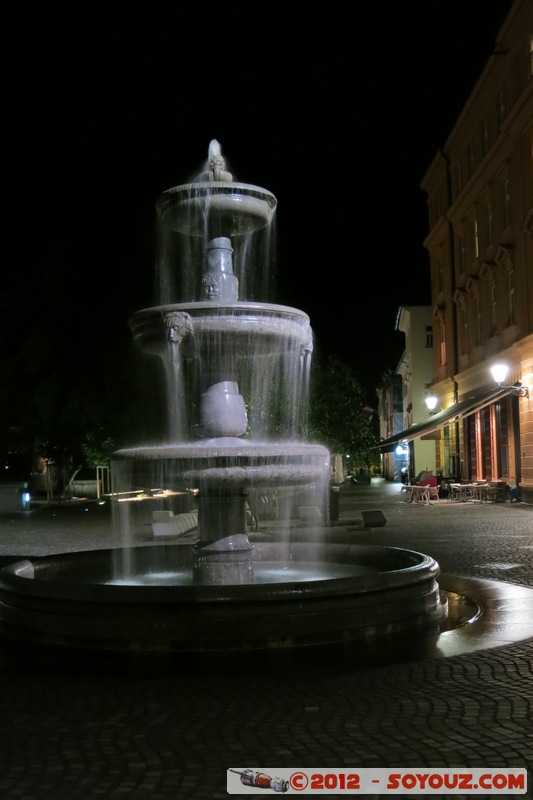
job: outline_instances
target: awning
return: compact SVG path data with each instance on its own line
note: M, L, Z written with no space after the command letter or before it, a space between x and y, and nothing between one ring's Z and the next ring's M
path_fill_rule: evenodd
M457 418L463 418L509 394L509 390L500 386L495 389L486 390L472 395L442 411L432 415L427 421L416 424L405 430L385 440L378 445L378 449L387 452L392 452L397 444L407 442L435 432Z

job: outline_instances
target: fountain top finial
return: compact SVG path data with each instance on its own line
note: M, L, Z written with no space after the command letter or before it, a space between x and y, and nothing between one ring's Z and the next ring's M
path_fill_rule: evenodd
M221 153L221 146L217 139L212 139L209 145L208 156L208 168L203 177L205 180L212 181L233 182L233 175L226 169L226 163L224 158Z
M235 182L232 174L228 170L218 140L212 139L209 145L207 162L203 167L203 171L196 177L195 182L174 187L163 193L158 201L158 212L162 215L167 215L173 230L192 236L206 236L206 231L209 240L222 237L242 236L263 228L270 223L277 204L276 197L263 188L253 185Z

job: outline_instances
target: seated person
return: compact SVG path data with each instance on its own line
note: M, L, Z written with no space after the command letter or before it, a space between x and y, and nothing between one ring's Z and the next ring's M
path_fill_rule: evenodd
M510 498L510 502L519 502L520 498L520 488L516 480L512 479L507 484L509 492Z

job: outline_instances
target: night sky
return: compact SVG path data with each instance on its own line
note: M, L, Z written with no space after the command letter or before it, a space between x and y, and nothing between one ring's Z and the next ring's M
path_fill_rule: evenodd
M425 200L418 186L490 55L511 0L429 0L290 4L141 2L81 3L66 5L20 1L3 11L4 103L2 191L3 200L2 351L16 346L37 362L41 340L47 338L70 369L96 367L129 344L128 318L134 310L151 305L155 241L155 201L164 190L189 180L206 160L210 139L218 139L236 180L264 187L277 196L279 302L304 310L310 317L319 354L341 356L355 371L370 397L386 368L395 368L404 340L393 328L398 305L429 302L428 261L422 243L427 232Z

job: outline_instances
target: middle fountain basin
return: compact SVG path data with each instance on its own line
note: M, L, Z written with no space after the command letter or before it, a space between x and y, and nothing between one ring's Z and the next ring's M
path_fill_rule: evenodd
M113 467L120 483L141 485L153 482L154 476L175 485L180 484L193 489L200 480L220 486L248 486L305 485L321 481L329 469L330 455L328 449L320 445L303 444L295 442L260 443L234 437L220 437L215 439L206 439L197 443L150 445L118 450L113 455Z

